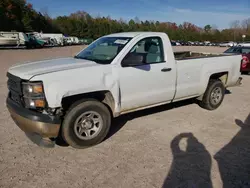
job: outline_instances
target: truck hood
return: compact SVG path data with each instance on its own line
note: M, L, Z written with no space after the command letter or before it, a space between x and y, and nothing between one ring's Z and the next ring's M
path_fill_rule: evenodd
M68 58L63 58L47 60L40 61L22 64L11 67L8 72L23 79L29 80L30 79L35 76L53 72L79 68L85 67L100 66L100 64L98 64L92 61L87 60L77 59L70 57Z

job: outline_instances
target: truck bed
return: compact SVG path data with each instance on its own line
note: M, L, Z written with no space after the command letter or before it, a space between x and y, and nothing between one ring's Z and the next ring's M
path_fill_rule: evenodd
M229 87L235 84L239 76L240 69L241 55L231 55L221 54L215 55L217 54L207 55L197 53L194 57L190 54L191 57L186 57L183 55L180 59L176 60L177 70L177 90L175 98L177 100L184 97L191 96L200 96L206 89L207 84L210 76L217 73L221 73L226 72L228 75L225 87Z
M228 56L225 54L220 54L204 53L197 52L187 51L183 51L179 52L174 52L175 59L178 60L194 59L201 58L211 57L215 57Z

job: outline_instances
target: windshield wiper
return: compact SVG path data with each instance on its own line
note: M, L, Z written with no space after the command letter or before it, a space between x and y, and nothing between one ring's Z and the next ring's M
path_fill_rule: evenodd
M92 59L82 57L80 56L74 56L75 59L82 59L86 60L90 60Z
M96 62L97 63L95 60L96 59L86 58L78 56L74 56L74 58L78 59L82 59Z
M75 59L83 59L79 56L74 56Z
M78 59L82 59L92 61L98 64L110 64L110 61L107 62L107 60L105 61L106 60L101 61L103 60L99 60L92 58L85 58L78 56L74 56L74 58Z

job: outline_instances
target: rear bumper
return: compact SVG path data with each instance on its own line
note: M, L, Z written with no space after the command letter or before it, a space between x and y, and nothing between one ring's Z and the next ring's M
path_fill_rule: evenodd
M61 121L59 117L51 116L32 111L19 106L11 100L12 99L7 98L6 104L12 118L19 128L25 132L25 133L29 133L33 134L34 133L39 135L44 138L56 138L58 135L60 128Z

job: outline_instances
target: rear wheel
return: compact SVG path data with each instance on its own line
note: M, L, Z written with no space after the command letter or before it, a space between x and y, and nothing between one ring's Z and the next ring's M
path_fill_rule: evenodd
M72 105L72 106L68 111L63 122L62 127L62 135L65 141L71 146L75 148L84 148L95 145L99 143L104 140L108 133L111 125L111 117L110 113L108 109L105 105L98 101L90 99L92 100L86 100L78 102Z
M210 80L207 88L204 94L202 101L200 101L199 105L203 108L207 109L208 110L214 110L218 108L221 104L224 98L225 92L225 88L223 84L220 80Z

